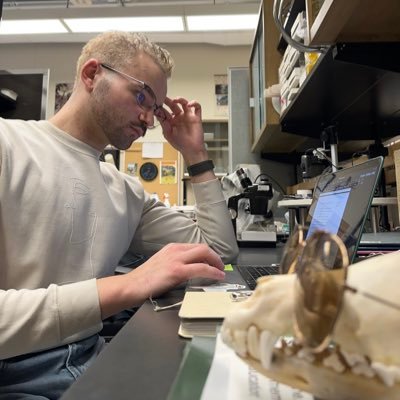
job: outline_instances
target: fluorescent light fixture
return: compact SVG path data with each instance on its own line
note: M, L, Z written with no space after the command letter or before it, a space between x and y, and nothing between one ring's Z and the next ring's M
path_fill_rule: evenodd
M170 16L168 17L137 17L103 18L82 18L64 19L64 21L71 31L77 33L100 32L115 30L141 32L177 32L184 31L183 18L179 16Z
M0 26L0 35L25 34L36 34L59 33L68 33L67 29L63 25L60 20L56 19L40 19L35 20L2 20Z
M186 16L187 22L187 26L189 31L210 31L233 30L255 30L257 26L258 18L258 14L242 14L240 15L213 15L191 16Z

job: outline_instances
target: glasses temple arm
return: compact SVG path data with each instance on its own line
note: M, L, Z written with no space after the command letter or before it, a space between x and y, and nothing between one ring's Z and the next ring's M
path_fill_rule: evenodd
M357 293L366 297L370 299L378 302L385 305L398 310L400 311L400 305L397 304L370 293L362 291L353 287L346 285L344 285L345 288L355 294Z

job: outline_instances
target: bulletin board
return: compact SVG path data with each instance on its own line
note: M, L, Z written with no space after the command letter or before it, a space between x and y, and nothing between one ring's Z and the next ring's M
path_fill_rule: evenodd
M165 142L162 144L163 148L163 158L150 158L142 156L142 142L135 142L129 149L125 151L124 172L138 177L146 191L151 194L156 193L161 201L164 199L164 193L169 193L169 201L171 205L179 205L179 190L181 182L179 160L179 154L177 150L172 147L169 143ZM149 162L155 164L158 170L157 175L154 179L147 181L141 178L140 173L140 169L142 165Z

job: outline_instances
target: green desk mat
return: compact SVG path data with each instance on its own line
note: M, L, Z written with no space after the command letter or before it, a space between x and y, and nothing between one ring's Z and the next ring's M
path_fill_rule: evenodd
M200 399L203 390L213 359L216 342L216 337L202 337L198 336L193 338L185 347L182 361L168 396L166 400L195 400Z

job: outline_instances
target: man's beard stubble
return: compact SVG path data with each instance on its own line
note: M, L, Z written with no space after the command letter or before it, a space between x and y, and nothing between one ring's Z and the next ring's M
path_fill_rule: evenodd
M99 83L96 88L92 93L92 97L91 108L95 119L98 125L108 140L110 144L120 150L125 150L129 148L133 142L132 138L128 137L123 133L126 128L123 116L118 114L119 110L106 102L109 97L109 93L111 89L110 83L107 79L103 79ZM146 127L141 124L140 127L143 131L143 137L146 131Z

